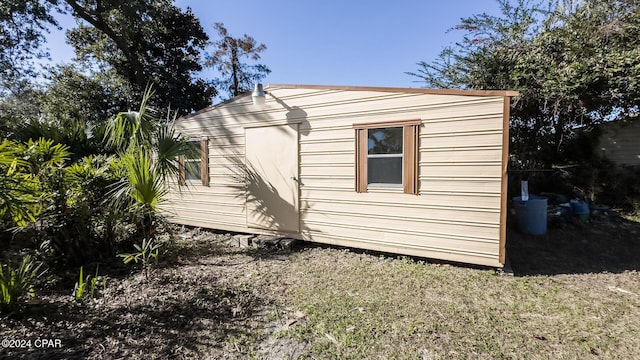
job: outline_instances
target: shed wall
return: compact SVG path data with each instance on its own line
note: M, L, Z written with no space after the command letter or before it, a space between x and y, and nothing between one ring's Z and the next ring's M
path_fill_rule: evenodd
M166 209L176 223L241 232L256 232L246 226L245 188L243 178L244 150L244 128L259 125L299 124L300 239L325 243L492 266L501 266L500 255L501 198L503 169L503 115L505 98L501 96L473 96L344 90L272 88L262 110L252 106L250 97L241 98L178 121L178 128L184 134L195 138L208 137L210 187L193 183L183 192L172 191L170 205ZM354 189L355 165L355 142L353 124L412 119L420 119L419 166L419 195L404 194L401 188L373 189L366 193L356 193Z

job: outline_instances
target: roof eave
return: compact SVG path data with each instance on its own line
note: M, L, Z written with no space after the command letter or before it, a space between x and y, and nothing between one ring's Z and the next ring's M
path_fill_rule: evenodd
M510 90L484 90L462 89L438 89L416 88L379 87L355 86L323 85L284 84L270 84L265 86L265 89L310 89L327 90L360 91L400 92L407 93L432 94L449 95L478 96L505 96L512 97L519 96L519 92Z

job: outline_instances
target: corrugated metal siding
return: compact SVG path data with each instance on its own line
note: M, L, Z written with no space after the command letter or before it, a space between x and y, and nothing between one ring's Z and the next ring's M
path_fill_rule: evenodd
M636 121L629 124L614 123L608 125L604 125L604 130L600 138L600 149L605 156L619 165L640 166L640 121Z
M256 109L248 96L177 122L181 132L195 137L208 136L210 147L209 161L211 181L210 187L193 185L190 192L172 193L173 220L178 223L235 231L256 231L246 227L241 165L244 161L244 127L300 121L300 238L313 241L500 267L499 259L503 109L504 98L500 96L472 96L309 89L275 89L269 91L278 101L268 96L266 109ZM419 157L419 196L404 194L401 188L373 189L366 193L356 193L354 189L355 159L353 123L421 119Z

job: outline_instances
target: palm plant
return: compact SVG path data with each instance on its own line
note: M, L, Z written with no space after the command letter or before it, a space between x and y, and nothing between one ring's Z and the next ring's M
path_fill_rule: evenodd
M174 119L159 123L154 137L155 161L155 166L164 182L177 178L180 172L177 160L181 157L194 158L198 153L198 149L184 137L177 133L174 126L175 114Z
M118 149L118 158L114 164L123 174L121 181L115 184L110 194L114 205L123 208L127 208L136 218L140 219L139 225L145 237L152 237L154 228L153 221L159 211L159 207L166 199L168 192L168 183L171 178L176 178L179 173L179 157L189 154L193 151L185 138L176 133L173 124L175 118L162 121L158 120L151 114L152 110L147 107L149 99L154 94L149 86L145 91L139 111L132 111L119 113L107 124L104 139L107 145Z
M168 193L168 189L156 166L152 165L150 157L146 152L139 149L137 151L131 150L127 153L122 154L118 160L124 176L112 188L109 194L113 204L116 208L125 209L138 221L140 228L145 236L152 236L153 230L153 221L155 216L159 210L159 206L165 199Z
M130 111L117 113L106 125L103 142L121 152L137 148L151 149L152 138L158 124L158 120L151 115L147 106L149 100L153 95L152 87L150 85L144 92L142 101L138 111Z
M27 176L20 171L26 167L27 162L18 155L24 151L24 147L20 144L9 140L4 140L0 145L0 170L2 174L0 177L0 221L7 215L17 226L23 226L27 220L33 221L38 212L37 199L37 184L34 178Z
M24 154L29 168L28 170L31 175L41 175L43 171L55 167L61 167L70 155L69 151L69 146L64 144L56 143L52 140L43 138L39 138L38 140L29 139L24 149L25 153Z
M45 182L42 180L47 178L51 170L60 167L69 157L68 146L60 144L56 144L51 140L41 138L37 140L31 139L25 144L5 139L0 145L0 186L0 219L9 216L16 225L23 226L29 221L35 221L35 217L40 213L44 192Z

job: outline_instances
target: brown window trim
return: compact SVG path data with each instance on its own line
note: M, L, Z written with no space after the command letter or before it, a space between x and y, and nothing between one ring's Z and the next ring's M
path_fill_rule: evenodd
M179 174L178 183L181 187L186 185L186 176L185 161L185 157L183 156L179 156L178 162Z
M201 142L201 181L203 186L209 186L210 181L209 170L209 152L208 139L202 139Z
M201 184L204 186L210 186L209 165L209 150L208 139L200 139L201 155ZM186 185L186 178L185 157L180 155L178 164L179 172L179 176L178 183L182 186Z
M413 120L396 121L376 122L372 122L352 124L354 129L365 129L376 128L397 127L413 125L421 125L422 121L419 119L411 119Z
M367 192L368 188L367 173L367 166L368 140L367 129L391 127L403 127L403 191L407 194L418 194L418 159L419 137L419 127L421 124L421 120L416 120L376 122L353 124L355 131L355 152L356 156L355 177L355 189L357 193Z

